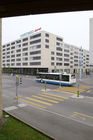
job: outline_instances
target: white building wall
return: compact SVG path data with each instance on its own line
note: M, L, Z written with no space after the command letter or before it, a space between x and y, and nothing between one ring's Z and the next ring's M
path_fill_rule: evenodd
M28 36L22 37L14 41L14 45L12 45L11 46L12 42L6 44L2 46L2 66L14 68L48 68L50 72L55 70L58 71L65 71L73 73L74 72L78 72L80 67L79 66L80 56L81 52L79 47L65 43L64 42L63 38L54 34L41 30L41 31L30 34ZM89 52L85 50L83 50L82 53L82 68L84 72L87 69L89 69ZM41 37L40 35L39 37L30 39L30 37L40 33L41 33ZM34 41L39 39L41 39L41 42L30 44L31 41ZM30 65L30 63L34 63L36 62L41 62L41 65ZM37 51L41 51L41 53L39 54L32 54L30 55L31 52L35 52ZM40 59L35 59L35 60L32 58L39 56L42 58ZM24 46L23 47L23 43L28 43L28 45ZM28 38L28 40L27 41L23 41L24 38ZM36 48L37 45L41 45L41 47L40 48ZM16 42L19 40L21 40L20 44ZM27 48L26 52L22 50L25 49ZM57 39L57 38L61 39L61 41ZM19 47L18 49L18 45L22 45ZM19 50L21 50L20 52L16 52ZM22 55L20 56L16 56L20 54ZM46 38L47 40L49 42L46 42ZM27 55L23 55L26 53L27 53ZM15 57L11 57L14 55L15 55ZM15 47L13 50L12 47ZM24 59L27 58L27 60ZM47 34L48 36L45 35ZM7 45L10 44L9 46ZM9 58L6 57L8 56ZM21 65L16 65L19 64ZM26 64L28 65L23 65ZM47 44L47 48L46 46ZM14 58L14 62L13 60ZM17 60L18 58L18 62ZM10 54L7 54L8 53ZM10 62L7 62L8 61Z

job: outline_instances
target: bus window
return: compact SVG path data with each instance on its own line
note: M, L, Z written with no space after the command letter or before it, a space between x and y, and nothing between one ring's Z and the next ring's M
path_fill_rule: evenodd
M69 81L69 75L62 75L62 81Z

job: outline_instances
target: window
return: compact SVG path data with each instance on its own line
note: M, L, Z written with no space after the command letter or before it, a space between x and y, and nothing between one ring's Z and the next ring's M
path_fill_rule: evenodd
M69 52L69 50L64 49L64 52Z
M14 50L10 52L12 53L12 54L16 52Z
M11 59L11 62L14 62L15 60L16 59Z
M17 40L16 43L20 43L21 41L22 40Z
M21 61L21 58L17 58L16 61Z
M14 66L15 64L16 63L12 63L11 66Z
M7 50L10 50L10 48L7 48Z
M10 44L7 44L7 46L10 46Z
M26 57L21 60L26 61L28 60L28 57Z
M41 45L33 45L35 46L31 46L30 49L34 50L35 49L41 48Z
M18 52L16 53L21 52L21 49L15 51Z
M56 39L59 41L63 41L63 39L58 37Z
M74 64L74 66L78 66L78 64Z
M73 53L70 53L70 55L73 55Z
M74 58L78 58L78 56L74 56Z
M55 52L51 51L51 55L54 55L54 53Z
M17 44L16 49L19 49L21 46L22 45L18 45Z
M51 60L54 60L54 57L51 57Z
M69 75L62 75L62 81L69 81Z
M64 63L64 66L69 66L69 63Z
M23 51L27 51L29 49L27 48L23 48Z
M70 61L71 65L73 62L74 61Z
M5 51L5 49L2 50Z
M29 64L27 63L23 63L23 66L27 66Z
M28 55L27 51L26 53L23 53L23 56L27 56Z
M69 54L64 54L65 57L69 57Z
M15 43L16 42L12 42L11 45L14 45Z
M29 44L27 43L23 43L22 46L27 46Z
M54 62L51 62L51 66L54 66Z
M64 57L64 61L68 61L67 62L70 60L65 58Z
M41 54L41 50L38 51L30 52L30 55Z
M62 63L56 63L57 66L62 66Z
M49 45L45 45L45 48L49 48Z
M15 46L12 46L11 49L15 49Z
M41 33L31 36L30 35L30 39L33 39L41 36Z
M45 42L49 43L49 40L47 39L45 39Z
M56 57L57 62L58 61L62 61L62 58Z
M74 60L74 62L78 62L78 60Z
M58 51L62 51L62 48L61 47L57 47L56 50Z
M70 66L70 68L73 68L73 66Z
M62 53L56 53L57 56L62 56Z
M11 57L15 57L15 55L11 55Z
M41 65L41 62L31 62L30 65Z
M22 54L17 54L16 57L20 57L21 55Z
M30 60L40 60L41 58L41 56L38 56L34 57L30 57Z
M49 34L45 33L45 36L48 37L49 37Z
M22 64L20 63L16 63L16 66L20 66Z
M5 45L3 45L3 48L5 48Z
M10 58L10 56L7 56L7 58Z
M41 41L41 39L36 40L32 41L31 40L30 45L33 44L40 43Z
M7 60L7 62L10 62L10 60Z
M23 41L24 43L24 41L28 41L28 38L24 38Z
M10 54L10 52L7 52L7 54Z

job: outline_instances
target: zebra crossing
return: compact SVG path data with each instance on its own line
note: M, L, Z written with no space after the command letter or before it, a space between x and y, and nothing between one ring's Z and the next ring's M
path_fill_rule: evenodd
M31 97L25 97L19 96L19 100L18 98L19 101L27 104L32 105L36 107L42 108L46 108L54 105L55 104L62 103L63 101L63 104L65 100L69 99L69 97L61 96L63 95L58 95L57 93L43 92L44 93L36 94L37 95L33 94L32 93Z

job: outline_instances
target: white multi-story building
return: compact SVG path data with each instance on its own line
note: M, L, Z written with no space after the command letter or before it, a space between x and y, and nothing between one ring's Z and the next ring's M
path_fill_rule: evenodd
M80 62L80 57L82 61L82 71L85 72L88 70L89 70L89 51L81 49L75 46L64 43L64 41L62 37L45 31L40 29L36 29L38 30L28 32L20 36L20 38L12 42L7 43L2 46L2 67L8 67L12 68L13 72L19 73L30 74L34 74L38 71L46 72L51 71L49 72L60 71L64 72L64 71L72 73L78 73L78 72L80 68L79 64Z

